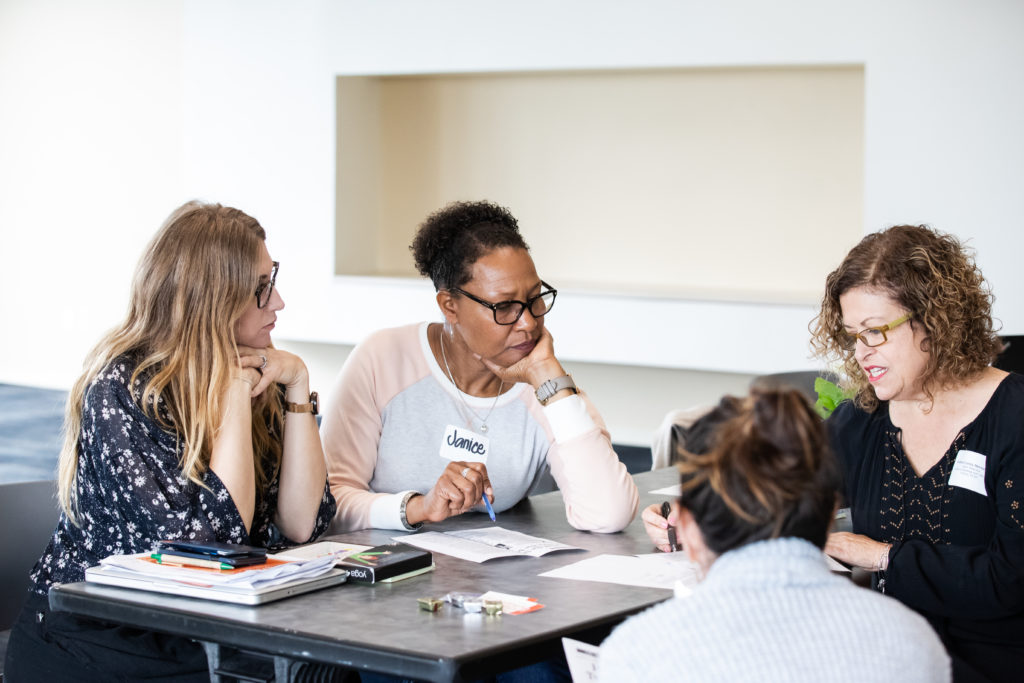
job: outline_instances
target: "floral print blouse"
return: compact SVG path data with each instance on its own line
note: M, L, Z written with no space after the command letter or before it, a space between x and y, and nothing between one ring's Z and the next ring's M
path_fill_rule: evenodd
M52 584L83 581L86 568L97 565L104 556L151 551L161 539L180 539L237 543L273 548L311 542L326 531L337 506L326 482L313 532L309 539L286 539L272 522L279 497L276 477L258 499L249 534L245 532L245 525L227 489L215 473L208 469L201 478L206 489L187 479L179 469L183 444L177 433L165 431L139 407L144 378L139 378L128 387L135 364L128 355L113 360L90 385L85 394L78 445L77 490L79 523L78 527L62 513L50 542L31 574L32 590L44 596ZM167 424L173 422L161 400L156 408Z

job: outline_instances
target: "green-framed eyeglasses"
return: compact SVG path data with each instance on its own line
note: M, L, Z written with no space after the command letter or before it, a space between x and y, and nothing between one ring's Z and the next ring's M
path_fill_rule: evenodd
M856 333L843 332L842 337L847 348L852 348L858 339L867 347L876 347L885 344L888 340L886 333L908 321L913 317L913 313L908 313L894 321L878 327L867 328Z

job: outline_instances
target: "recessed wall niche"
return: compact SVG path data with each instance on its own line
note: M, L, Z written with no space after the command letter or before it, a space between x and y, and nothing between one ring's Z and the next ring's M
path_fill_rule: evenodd
M863 234L863 68L859 66L722 68L338 77L337 82L337 153L336 272L340 275L416 277L407 245L423 217L450 201L487 198L509 207L518 218L542 277L555 286L692 298L809 301L819 297L824 277Z

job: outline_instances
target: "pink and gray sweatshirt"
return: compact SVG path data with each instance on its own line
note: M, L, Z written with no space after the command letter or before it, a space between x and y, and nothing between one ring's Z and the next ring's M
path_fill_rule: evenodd
M400 516L400 503L406 492L428 493L450 460L440 452L453 453L452 444L467 446L462 461L481 461L471 450L481 419L486 420L489 446L485 464L494 492L494 510L501 513L529 495L560 489L564 498L567 521L577 529L601 532L618 532L631 522L637 510L638 494L635 484L613 450L608 433L599 414L583 393L540 406L530 385L519 382L495 398L462 397L436 361L427 341L427 322L375 332L352 351L327 402L321 432L328 465L330 487L338 505L331 531L336 532L366 528L404 529Z

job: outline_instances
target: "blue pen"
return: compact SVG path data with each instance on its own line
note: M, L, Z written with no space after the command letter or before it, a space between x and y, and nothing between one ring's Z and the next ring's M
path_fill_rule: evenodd
M494 522L496 521L494 510L485 492L482 497L488 513L491 520Z

